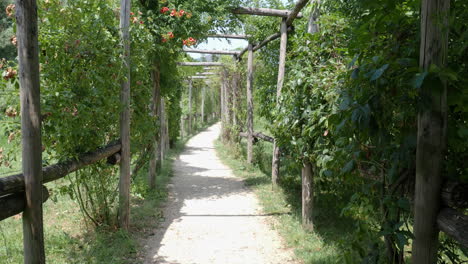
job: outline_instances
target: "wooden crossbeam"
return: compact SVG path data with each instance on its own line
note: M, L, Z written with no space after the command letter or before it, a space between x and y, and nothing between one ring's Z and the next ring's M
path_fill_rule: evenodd
M178 62L177 65L182 66L199 66L214 67L223 66L224 64L220 62Z
M240 35L224 34L214 34L212 35L208 35L209 38L221 38L238 39L247 39L251 37L252 36L246 35Z
M252 15L266 16L283 17L288 17L292 12L293 11L286 10L274 9L264 8L244 7L238 7L232 10L233 14ZM301 18L302 17L302 13L298 13L296 17Z
M220 55L236 55L236 56L241 52L237 51L232 51L214 50L208 50L190 49L183 49L184 52L193 53L209 54Z
M200 72L202 73L197 73L197 75L217 75L217 73L213 72Z
M208 79L208 77L206 76L191 76L187 78L191 79Z

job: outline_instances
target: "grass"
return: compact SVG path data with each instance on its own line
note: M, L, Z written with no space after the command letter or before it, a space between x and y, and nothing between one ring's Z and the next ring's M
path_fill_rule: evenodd
M143 263L145 251L143 247L145 238L152 234L152 230L156 228L162 216L160 207L162 202L167 198L167 191L166 187L172 175L172 164L176 157L183 149L187 138L176 144L174 148L170 150L162 167L158 173L156 183L157 187L153 192L146 188L147 165L141 169L132 185L131 212L131 223L130 232L121 231L110 228L95 228L85 221L79 207L78 203L65 194L59 192L60 187L69 184L67 178L47 184L48 189L52 193L51 198L44 205L44 232L46 248L46 259L48 263L110 263L114 264L133 263ZM0 264L23 263L23 244L21 215L16 215L0 222ZM199 127L199 131L207 127Z
M342 244L353 235L353 220L342 216L337 203L344 204L345 201L341 201L332 193L321 192L315 195L320 199L316 199L314 206L314 232L310 232L303 229L301 223L301 193L300 170L291 162L283 160L281 174L283 178L281 186L273 190L271 183L271 163L272 143L258 142L254 148L254 156L255 164L251 165L247 164L245 158L246 154L245 143L224 145L218 140L215 145L221 160L232 169L235 175L244 179L245 183L253 189L258 197L265 213L275 216L271 226L280 233L289 248L293 248L297 259L305 263L323 264L327 263L343 263L342 255L343 251ZM260 124L256 131L262 131L261 121Z

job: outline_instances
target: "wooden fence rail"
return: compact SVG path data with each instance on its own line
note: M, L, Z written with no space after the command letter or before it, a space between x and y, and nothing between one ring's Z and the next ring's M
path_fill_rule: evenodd
M23 190L22 192L15 193L7 195L0 197L0 206L1 204L0 213L0 221L20 213L24 211L26 204L25 194ZM46 187L42 185L42 196L43 204L49 197L49 193Z
M252 135L254 138L255 142L261 139L267 142L273 143L274 142L274 138L264 134L261 132L253 132ZM248 138L248 133L246 132L240 132L239 135L241 137Z
M42 168L43 178L43 183L50 182L61 178L88 165L93 164L101 160L109 157L117 153L121 150L120 140L116 142L113 142L104 147L100 148L96 151L87 153L82 155L76 159L72 159ZM0 179L0 198L6 195L23 191L25 186L24 175L22 173L9 176Z

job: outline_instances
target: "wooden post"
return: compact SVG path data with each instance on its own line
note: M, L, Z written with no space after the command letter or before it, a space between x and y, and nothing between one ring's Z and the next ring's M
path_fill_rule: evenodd
M205 88L206 90L205 85L203 85L202 89L202 93L201 97L202 95L201 110L201 122L204 123L205 123L205 91L206 93Z
M160 119L159 117L160 123L160 129L159 133L160 137L159 138L160 166L162 166L165 158L166 138L165 133L166 131L165 124L166 126L165 119L166 118L164 98L162 96L160 99Z
M436 223L437 215L440 208L440 199L442 180L442 174L447 143L447 87L446 82L430 75L431 81L426 80L421 89L423 100L427 100L428 104L425 108L421 109L418 115L418 127L416 161L416 175L414 209L414 234L415 238L412 245L412 264L437 263L438 239L438 231ZM446 64L448 44L448 24L450 0L423 0L421 11L421 32L420 67L427 72L432 64L443 69Z
M224 116L225 110L224 112L225 104L224 106L225 99L224 90L225 92L224 85L224 81L222 77L221 76L220 94L220 110L221 128L221 134L222 132L221 138L224 139L223 134L225 127L225 114Z
M153 140L151 148L152 148L148 174L149 180L148 178L149 188L153 190L156 186L156 174L158 165L157 165L160 158L160 154L158 151L158 144L159 140L158 135L159 135L157 131L154 132ZM158 111L159 107L160 97L160 71L158 62L155 61L154 68L152 72L153 82L153 95L151 108L152 112L152 116L159 119Z
M23 216L23 234L24 256L24 263L45 263L42 202L43 201L42 186L42 162L40 92L38 36L37 15L37 4L35 0L16 0L16 7L17 36L18 42L19 70L21 115L22 153L22 170L25 182L25 195L26 201Z
M306 230L313 231L313 221L312 217L313 205L313 187L314 189L313 180L313 170L312 166L310 162L306 160L303 165L302 172L302 222L303 226Z
M236 64L236 68L234 72L233 71L232 87L231 92L232 90L232 125L235 127L237 127L238 123L237 116L237 111L239 106L238 101L238 94L239 86L238 88L239 82L239 75L237 69L237 62Z
M224 133L227 139L228 137L229 139L228 133L229 135L228 130L231 122L230 109L230 94L229 89L228 74L226 69L224 69L223 72L223 78L224 98L224 107L225 125L225 129Z
M319 26L317 22L320 15L320 11L319 7L320 3L320 0L315 0L314 3L316 5L310 15L307 28L307 32L310 34L313 34L319 32Z
M189 86L189 94L188 98L189 104L188 123L188 134L190 135L192 132L192 89L193 83L192 79L190 79L188 80Z
M253 45L249 42L248 49L248 65L247 88L247 130L248 134L247 143L247 162L252 165L253 153L253 49L252 51Z
M185 125L184 118L183 114L181 114L180 121L180 135L182 139L185 137ZM182 110L183 106L183 102L181 97L180 103L180 107Z
M279 103L279 99L281 95L281 91L284 83L285 69L286 58L287 44L287 29L286 18L282 18L281 26L280 33L281 33L280 48L279 63L277 85L277 106ZM272 181L273 187L277 185L279 181L280 157L280 151L275 139L273 147L272 168Z
M122 144L120 170L119 195L119 227L128 231L129 225L130 205L130 161L131 157L130 148L130 39L129 30L130 10L131 0L121 0L120 25L123 48L124 68L126 78L121 85L121 101L122 109L120 117L120 131Z

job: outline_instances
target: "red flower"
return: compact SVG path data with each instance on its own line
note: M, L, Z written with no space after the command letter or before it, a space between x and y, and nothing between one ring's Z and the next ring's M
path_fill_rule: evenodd
M163 43L167 42L167 39L163 38L162 37L162 41Z
M174 39L174 35L173 32L168 32L168 37L172 39L173 37Z
M187 40L183 40L183 45L187 45Z
M179 13L179 17L182 17L186 12L184 10L180 10Z
M138 18L136 17L132 17L131 19L133 23L137 23L138 22Z
M176 10L177 9L173 9L170 14L170 16L174 16L178 14Z
M160 13L164 14L165 13L169 11L169 8L167 7L163 7L162 9L161 7Z
M134 16L134 13L132 12L129 13L131 14L129 15Z
M143 21L139 21L140 24L144 24L144 22Z

